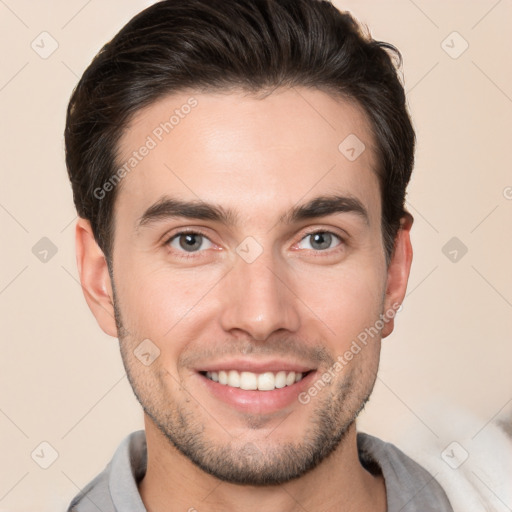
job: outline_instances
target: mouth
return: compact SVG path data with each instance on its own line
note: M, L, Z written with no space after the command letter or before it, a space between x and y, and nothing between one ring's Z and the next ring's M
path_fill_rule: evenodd
M288 387L293 385L299 382L309 374L312 370L304 372L288 371L283 370L276 372L267 371L262 373L256 373L248 371L239 371L231 369L232 370L208 371L200 372L203 376L212 381L228 387L249 391L271 391Z
M231 409L244 413L257 414L270 414L277 413L297 407L299 394L312 385L318 372L310 367L297 363L280 360L267 361L239 360L211 363L206 367L198 368L194 371L199 380L199 386L211 398L221 401Z

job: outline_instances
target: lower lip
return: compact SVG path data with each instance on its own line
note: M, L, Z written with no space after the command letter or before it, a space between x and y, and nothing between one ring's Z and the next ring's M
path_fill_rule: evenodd
M312 371L299 381L289 386L269 391L245 390L221 384L210 379L200 373L197 373L201 381L210 393L223 402L243 412L262 414L267 414L279 411L295 403L298 403L298 395L309 387L314 378L316 371Z

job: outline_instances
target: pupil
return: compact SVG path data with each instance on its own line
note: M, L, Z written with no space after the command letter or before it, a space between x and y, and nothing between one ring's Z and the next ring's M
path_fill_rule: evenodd
M318 244L317 248L321 249L325 249L329 247L331 243L332 236L328 233L315 233L313 237L314 242L312 243L317 244Z
M188 251L199 248L201 246L201 242L200 239L201 235L195 234L185 234L187 235L183 235L180 239L180 246L184 249Z

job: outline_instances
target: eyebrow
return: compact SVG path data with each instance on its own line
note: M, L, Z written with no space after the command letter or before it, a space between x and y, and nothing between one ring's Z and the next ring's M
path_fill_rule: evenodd
M175 218L183 218L215 221L230 226L236 225L239 218L237 213L231 209L225 209L220 205L208 203L200 200L190 201L185 201L167 196L164 196L142 213L137 222L137 230L141 227L163 220ZM367 210L359 199L352 196L330 195L323 195L314 198L306 203L294 206L290 210L279 217L279 224L291 224L310 219L341 213L355 214L369 226L369 215Z

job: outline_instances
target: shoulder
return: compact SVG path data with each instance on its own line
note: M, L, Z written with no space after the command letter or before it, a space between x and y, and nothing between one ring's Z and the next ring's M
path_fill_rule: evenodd
M479 512L483 510L494 512L509 510L512 503L512 410L505 407L491 420L455 403L436 398L433 402L423 405L424 416L431 418L439 418L433 424L435 435L428 429L416 429L414 420L397 422L396 427L389 433L393 442L405 453L434 475L446 493L454 510L465 512Z
M360 432L357 435L357 439L359 455L362 463L369 462L367 463L375 462L383 469L393 469L397 477L409 475L411 471L415 478L424 482L433 479L427 470L422 467L393 444L380 439L374 436Z
M110 496L108 483L111 463L87 485L82 490L71 502L66 512L97 512L99 507L103 512L115 511L114 505Z
M137 481L145 474L146 464L146 441L144 431L136 431L127 436L119 445L112 459L101 473L99 474L77 494L68 507L67 512L96 512L100 510L104 512L116 512L116 500L125 503L134 504L134 510L140 510L141 503L137 488Z
M454 512L444 490L433 475L403 452L393 444L382 440L376 437L360 432L357 436L358 451L361 462L370 472L372 465L380 468L385 481L389 512L399 511L406 512Z

